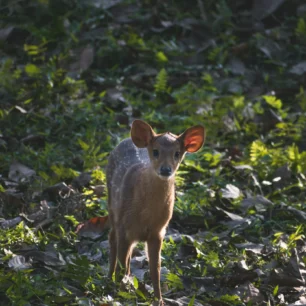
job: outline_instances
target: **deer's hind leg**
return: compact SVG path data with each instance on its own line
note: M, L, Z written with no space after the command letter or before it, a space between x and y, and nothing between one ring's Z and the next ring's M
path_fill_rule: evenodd
M116 269L116 281L120 281L124 275L126 275L130 272L129 267L130 261L131 251L133 243L127 239L126 235L125 235L124 231L120 231L119 233L118 231L117 244L117 257L118 261Z
M110 247L109 260L109 271L108 275L111 279L117 264L117 241L116 232L114 228L111 228L109 235L109 243Z

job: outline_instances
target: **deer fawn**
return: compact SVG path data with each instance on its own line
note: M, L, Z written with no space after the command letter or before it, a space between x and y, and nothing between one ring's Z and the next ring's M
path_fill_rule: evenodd
M178 136L170 133L156 134L148 123L136 119L132 124L131 137L122 141L111 153L109 157L107 171L108 204L110 227L109 241L110 245L110 261L109 276L111 278L116 268L116 277L118 281L122 274L129 275L130 271L130 261L133 245L139 241L147 241L150 273L153 285L155 299L159 305L163 305L160 287L160 256L162 243L168 223L172 216L175 196L174 186L175 174L186 152L193 153L201 148L205 139L205 128L199 125L190 128Z

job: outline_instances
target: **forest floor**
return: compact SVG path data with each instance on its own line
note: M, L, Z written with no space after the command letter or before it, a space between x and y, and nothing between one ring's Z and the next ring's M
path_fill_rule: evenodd
M241 0L191 1L83 0L43 0L13 1L5 0L0 3L0 293L0 305L114 305L149 305L152 301L152 290L144 244L138 244L133 256L131 281L116 287L107 277L108 261L107 230L104 223L107 213L105 169L109 152L123 139L128 137L131 123L136 117L145 120L158 132L170 131L178 134L194 124L203 124L208 132L205 146L198 154L187 155L177 174L175 209L162 248L162 290L166 305L306 305L306 204L305 200L306 172L306 6L302 0L245 1Z

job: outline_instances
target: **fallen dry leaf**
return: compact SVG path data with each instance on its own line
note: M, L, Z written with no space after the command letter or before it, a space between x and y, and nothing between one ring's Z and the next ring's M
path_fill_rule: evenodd
M89 236L92 234L98 234L104 232L107 228L108 230L109 226L108 215L106 216L100 217L96 217L92 218L85 222L78 225L76 229L76 233L80 234L79 235L88 237Z
M253 305L258 303L262 303L265 301L265 297L264 296L260 291L260 290L255 287L252 283L248 281L244 284L239 286L234 290L233 294L237 294L245 303L250 303Z
M255 20L261 20L272 14L274 12L286 1L284 0L253 0L253 2L252 15Z
M32 177L36 174L35 171L24 165L18 162L13 162L10 167L8 176L12 181L19 182L25 180L26 180Z

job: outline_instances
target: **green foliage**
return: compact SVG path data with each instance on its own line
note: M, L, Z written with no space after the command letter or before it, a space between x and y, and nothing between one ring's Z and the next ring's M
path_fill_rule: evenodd
M241 305L240 298L236 295L223 295L220 300L223 302L228 303L231 305Z
M286 247L284 248L280 247L280 251L285 252L288 254L290 254L291 250L296 247L297 241L302 240L305 238L305 235L303 234L304 230L304 226L300 224L300 225L292 227L290 229L292 233L289 236L285 244L283 244L281 245ZM284 237L285 233L283 232L278 232L274 234L275 239L273 241L274 244L276 244Z
M300 153L298 147L294 144L286 148L280 147L272 147L268 148L265 144L258 140L252 143L250 149L250 160L252 164L263 167L265 164L266 166L279 167L288 164L291 168L293 170L298 173L302 173L306 168L306 156L305 152Z
M164 53L160 51L156 53L156 57L159 62L163 62L163 63L168 61L168 59Z
M297 95L298 102L301 108L305 113L306 110L306 95L304 91L303 87L301 87L299 93Z
M21 75L21 70L19 69L14 69L14 63L12 59L10 58L5 58L0 64L0 86L5 90L6 90L11 93L14 93L16 89L17 82ZM2 110L2 117L4 114L4 110Z
M225 55L222 55L222 47L217 47L212 50L211 51L208 55L208 59L212 62L224 62L226 53Z
M193 306L194 304L195 298L195 294L190 300L188 304L188 306Z
M31 244L32 243L40 243L40 240L44 238L40 237L40 238L23 222L20 222L16 227L8 230L0 230L0 242L8 248L17 245L21 243Z
M265 145L265 144L258 140L252 142L250 149L250 160L255 164L262 158L266 156L268 156L268 150Z
M204 154L205 160L210 163L208 164L212 167L213 167L217 166L220 162L222 158L222 154L214 152L216 153L214 154L208 152Z
M164 68L162 69L161 69L159 73L158 73L156 77L156 81L154 85L155 91L157 93L164 93L169 91L168 85L167 84L168 80L168 76L167 72Z
M102 170L98 169L94 169L96 170L93 170L91 175L93 180L94 180L94 183L97 184L104 182L105 182L106 177L105 173Z
M219 260L218 253L211 251L206 255L205 254L205 259L208 265L210 265L215 268L219 267Z
M96 145L95 142L94 138L91 138L91 142L87 143L80 139L77 140L79 144L84 152L83 156L84 164L84 168L87 169L91 169L98 166L98 165L102 164L105 159L106 155L107 157L108 152L101 152L101 145ZM96 173L97 176L99 176L99 173ZM103 179L102 176L101 179Z
M134 277L132 286L126 291L119 289L106 279L107 252L101 246L100 242L78 236L73 231L78 224L94 216L107 215L107 202L105 168L110 150L129 134L129 126L134 118L143 118L160 132L169 131L179 134L191 125L203 124L207 132L206 144L198 154L187 154L176 176L176 200L170 230L177 229L180 233L163 242L162 265L169 271L166 280L174 299L178 296L188 296L190 305L207 302L234 305L248 304L244 296L232 295L233 262L245 262L251 272L259 268L266 274L267 261L275 260L285 272L293 249L304 244L305 183L306 161L305 143L306 109L304 48L306 33L305 16L289 16L289 11L297 11L296 3L285 2L273 13L273 28L269 16L260 16L260 29L249 25L248 16L269 12L264 1L251 6L228 0L198 1L192 6L183 1L153 3L149 2L125 1L100 5L91 1L35 1L4 1L0 8L0 99L0 198L1 228L0 232L1 286L0 299L6 295L5 305L109 304L119 300L121 304L150 303L141 281ZM67 202L48 199L42 191L46 188L63 181L67 184L84 172L91 174L90 188L81 186ZM54 251L54 256L68 261L62 266L50 266L43 261L33 261L30 269L13 269L11 260L28 251L45 252ZM11 179L10 168L15 160L34 170L36 174L32 180L18 184ZM266 303L280 304L279 286L272 287ZM229 183L239 189L239 198L224 197L223 191ZM213 277L216 287L205 286L205 294L193 280L206 282L203 277ZM258 253L240 246L248 242L268 245ZM46 222L34 218L45 210L49 211ZM261 291L260 281L266 281L265 274L251 283ZM20 215L24 220L16 226L11 219ZM289 304L295 302L288 292L283 294ZM78 200L82 204L74 212L69 211ZM266 254L272 243L278 252ZM290 8L283 18L282 9ZM95 188L98 184L101 190L100 195Z
M178 290L183 288L183 285L182 281L179 276L175 274L170 273L168 274L167 275L167 280L169 287L174 289Z
M282 103L280 99L278 99L274 96L263 96L263 97L268 104L277 109L281 109L282 107Z
M57 176L58 177L57 180L65 180L74 178L78 176L79 174L78 172L70 168L67 168L61 165L53 165L52 164L51 169Z
M27 64L25 68L25 72L31 77L32 76L38 76L36 75L40 74L41 71L40 70L36 65L32 64Z
M276 286L275 287L273 291L273 295L276 296L277 296L279 290L279 286L278 285Z
M294 143L291 147L290 145L287 152L288 153L288 157L291 163L293 169L299 173L304 173L306 170L306 151L300 153L298 148Z
M31 275L32 270L28 270L13 272L9 273L1 282L3 284L6 282L5 278L11 280L11 285L7 288L6 293L7 297L16 305L26 305L31 298L36 297L43 298L46 293L42 282L43 280L38 276Z
M127 41L128 45L136 47L145 48L145 44L143 39L136 33L130 32L128 36Z
M305 40L306 36L306 23L305 18L299 18L298 21L297 26L295 30L296 35L300 38L304 40Z
M78 222L75 217L71 215L69 215L71 216L68 215L64 216L66 220L68 220L72 222L73 226L77 226L79 224L79 220Z
M210 91L215 92L218 90L215 87L213 83L213 79L211 75L208 73L204 73L202 77L202 79L204 82L205 83L204 88L206 91Z

